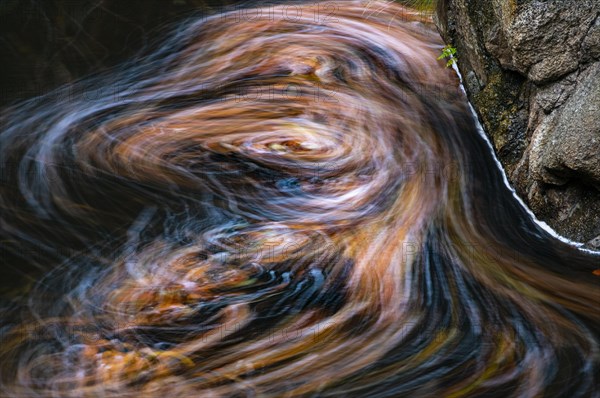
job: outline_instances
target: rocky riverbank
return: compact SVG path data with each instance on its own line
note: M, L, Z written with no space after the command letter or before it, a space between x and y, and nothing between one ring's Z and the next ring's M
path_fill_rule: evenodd
M600 248L600 21L600 4L593 0L441 0L438 4L436 23L445 40L457 48L459 69L464 77L467 92L487 133L490 137L512 185L539 218L568 238L586 243L588 247Z

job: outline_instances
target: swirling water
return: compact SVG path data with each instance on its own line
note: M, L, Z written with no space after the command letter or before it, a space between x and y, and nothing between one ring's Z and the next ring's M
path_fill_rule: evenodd
M600 368L597 256L577 250L555 238L535 223L506 186L483 137L479 136L454 72L436 59L444 44L425 17L393 3L347 1L324 13L318 4L304 4L292 16L285 7L246 10L186 23L152 54L104 74L77 82L81 94L59 102L50 96L15 105L3 113L0 153L5 165L1 195L3 241L12 250L6 267L26 263L44 274L37 282L2 306L1 389L6 397L225 397L240 396L463 397L597 397Z

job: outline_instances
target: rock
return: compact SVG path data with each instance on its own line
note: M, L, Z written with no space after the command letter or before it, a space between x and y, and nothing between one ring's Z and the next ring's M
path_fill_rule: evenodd
M597 250L600 250L600 236L597 237L591 240L587 243L587 246Z
M590 28L582 44L582 48L581 49L583 61L588 62L600 58L600 18L596 17L594 24Z
M579 63L581 46L588 32L588 28L596 19L598 12L598 5L596 0L556 0L546 1L535 0L531 1L521 1L522 5L516 8L512 18L503 20L509 24L504 25L513 63L517 71L527 76L529 80L538 83L554 80L577 69Z
M558 109L554 128L545 132L543 139L545 145L535 148L540 152L531 158L530 165L533 174L542 169L547 171L560 173L566 170L577 177L600 191L600 86L600 63L596 63L581 73L574 92L565 104Z
M535 98L536 102L543 110L547 114L564 104L564 103L572 92L575 86L577 76L575 73L563 79L559 82L553 83L540 87Z
M600 2L592 0L439 0L436 23L445 40L457 48L458 66L465 79L465 88L486 132L490 137L512 185L539 218L570 239L586 243L590 247L600 232L600 110Z

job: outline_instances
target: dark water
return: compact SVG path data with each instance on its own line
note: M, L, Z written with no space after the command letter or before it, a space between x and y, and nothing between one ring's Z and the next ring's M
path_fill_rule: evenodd
M51 95L14 106L3 113L0 154L5 163L1 195L3 243L9 250L6 267L36 275L36 283L16 288L2 306L1 387L4 397L248 397L340 396L363 397L596 397L600 363L597 258L552 237L535 223L505 185L485 140L479 135L453 71L436 59L444 45L432 26L417 13L386 2L341 2L333 9L313 4L240 11L186 23L156 53L100 76L77 83L81 93L61 102Z

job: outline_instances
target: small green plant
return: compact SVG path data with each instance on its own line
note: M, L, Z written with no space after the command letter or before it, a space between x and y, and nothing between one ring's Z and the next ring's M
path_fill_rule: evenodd
M442 50L442 51L441 55L436 59L440 60L448 58L447 62L446 63L446 67L450 67L456 63L456 58L457 60L456 53L457 49L450 45L446 45Z

